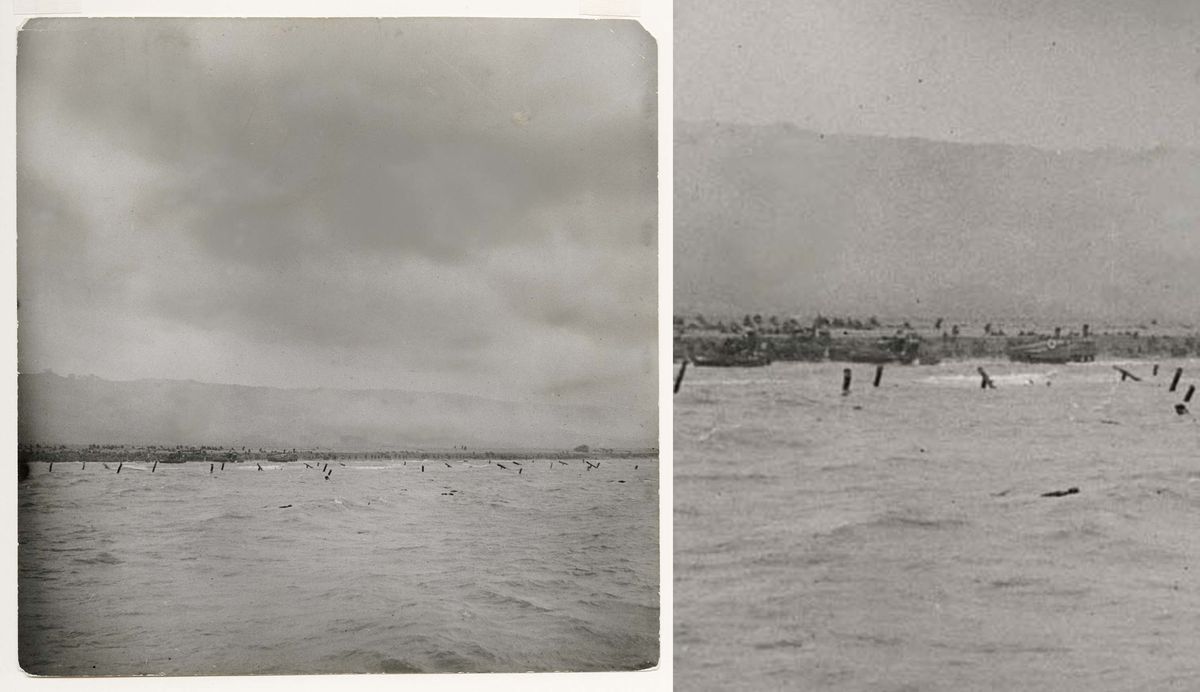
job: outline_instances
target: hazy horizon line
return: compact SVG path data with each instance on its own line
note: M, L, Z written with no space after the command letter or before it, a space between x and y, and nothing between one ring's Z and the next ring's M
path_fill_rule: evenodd
M1170 151L1200 154L1200 147L1171 143L1160 142L1148 147L1133 148L1108 145L1093 148L1079 147L1064 147L1050 148L1027 143L1017 143L998 140L971 140L937 139L925 136L853 131L829 131L812 129L786 120L720 120L709 118L674 117L673 124L728 126L763 128L777 127L815 135L848 138L863 138L910 141L971 147L1005 147L1015 149L1025 149L1045 153L1078 153L1091 154L1106 153L1129 154L1144 154L1159 151Z
M323 391L352 393L357 392L400 392L410 394L425 394L465 398L496 403L515 404L548 405L567 408L596 408L616 411L618 407L592 403L556 403L546 400L498 399L480 395L441 390L405 389L390 387L362 387L356 388L317 386L309 387L295 387L195 380L190 378L162 378L158 377L126 378L110 378L91 373L59 372L50 367L36 372L17 371L19 376L49 375L71 379L94 379L106 382L117 383L167 382L256 389L266 389L290 392L310 392Z

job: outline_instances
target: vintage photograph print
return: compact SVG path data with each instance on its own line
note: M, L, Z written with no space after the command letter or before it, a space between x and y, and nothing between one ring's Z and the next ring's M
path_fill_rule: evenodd
M735 5L711 0L674 2L674 345L677 392L674 396L674 667L676 690L924 691L1003 690L1081 691L1200 689L1200 374L1200 3L1190 0L755 0Z
M502 19L41 19L27 22L17 36L17 222L19 326L18 639L20 664L27 673L52 676L579 671L643 670L659 663L659 488L657 350L657 45L638 22Z

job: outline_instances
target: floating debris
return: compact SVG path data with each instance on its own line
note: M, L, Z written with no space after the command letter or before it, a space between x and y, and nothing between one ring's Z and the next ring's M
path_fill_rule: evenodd
M1077 487L1071 487L1065 490L1052 491L1040 494L1043 497L1061 497L1069 495L1078 494L1081 490Z

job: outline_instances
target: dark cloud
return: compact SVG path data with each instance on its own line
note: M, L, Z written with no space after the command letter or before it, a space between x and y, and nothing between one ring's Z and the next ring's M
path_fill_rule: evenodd
M514 396L531 396L547 387L528 342L556 343L565 368L592 368L597 386L570 387L581 403L618 396L653 408L654 373L632 373L619 359L655 350L656 64L654 42L635 24L624 22L441 19L229 20L88 19L31 21L20 34L18 60L18 149L23 335L39 346L22 354L23 362L68 369L84 358L73 345L52 343L70 325L93 324L93 371L111 377L162 376L163 349L190 350L198 356L178 373L200 379L260 378L253 383L335 386L345 376L403 388L416 370L442 372L447 391L475 392L479 372L496 367L487 395L510 387ZM281 349L297 362L315 361L281 383L275 371ZM143 366L128 364L129 334L142 330Z

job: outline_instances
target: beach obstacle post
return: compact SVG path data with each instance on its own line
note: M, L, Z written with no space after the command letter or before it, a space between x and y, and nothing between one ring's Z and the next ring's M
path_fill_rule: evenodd
M987 388L995 389L996 387L994 382L981 366L977 368L977 372L981 375L981 389L989 389Z
M1158 375L1159 368L1159 364L1154 364L1152 372L1153 377Z
M214 468L214 464L212 463L210 463L210 476L213 472Z
M52 473L53 467L53 462L51 462L49 463L48 472L51 473Z
M1125 381L1127 378L1139 382L1142 380L1131 372L1125 369L1115 365L1112 367L1121 374L1121 381Z
M1186 392L1183 401L1188 404L1191 400L1196 388L1194 384L1190 384Z
M688 362L685 358L682 364L674 383L674 393L678 393L680 389L687 368Z
M843 368L842 395L844 396L849 394L852 380L852 370L849 368Z
M883 364L879 364L876 368L873 383L873 387L878 388L880 384L884 368Z
M120 462L116 471L117 474L119 474L123 466L123 462Z
M1175 371L1169 389L1170 393L1176 391L1177 386L1182 374L1183 368L1178 366Z
M152 468L152 473L156 471L156 466L157 468L158 461L156 460L153 465Z

